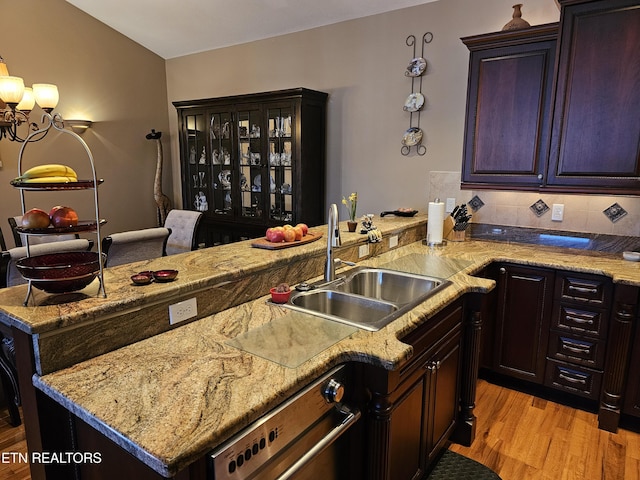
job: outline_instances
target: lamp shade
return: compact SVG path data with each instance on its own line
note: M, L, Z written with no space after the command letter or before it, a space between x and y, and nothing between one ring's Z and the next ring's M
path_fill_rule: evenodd
M1 56L0 59L0 76L9 76L9 74L7 66L3 58Z
M33 84L33 92L35 100L40 107L44 110L49 112L54 109L57 105L59 100L59 95L57 86L52 84Z
M18 104L22 99L25 87L23 79L19 77L9 76L0 76L0 97L6 104Z
M26 112L30 112L33 108L35 104L35 100L32 88L28 87L25 87L23 96L20 102L16 108L21 111Z

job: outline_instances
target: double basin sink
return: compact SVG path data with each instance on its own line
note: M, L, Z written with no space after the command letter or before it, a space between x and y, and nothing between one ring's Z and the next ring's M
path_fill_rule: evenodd
M287 303L282 306L371 331L377 331L450 284L449 280L382 268L356 267L345 276L330 282L314 285L307 291L294 291Z

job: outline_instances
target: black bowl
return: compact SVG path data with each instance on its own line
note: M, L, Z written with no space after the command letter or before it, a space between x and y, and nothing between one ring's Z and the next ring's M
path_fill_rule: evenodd
M27 257L16 261L16 267L24 278L31 281L34 286L48 293L66 293L80 290L92 282L100 270L99 256L97 252L63 252Z

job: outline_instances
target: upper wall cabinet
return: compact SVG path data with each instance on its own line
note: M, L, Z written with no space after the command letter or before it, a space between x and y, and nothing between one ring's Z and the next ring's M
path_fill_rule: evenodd
M554 108L550 156L547 184L592 192L596 190L606 193L614 191L633 194L640 194L640 2L636 0L603 0L587 2L561 0L562 10L557 84Z
M494 188L501 184L511 187L537 188L543 178L547 162L550 122L551 89L558 28L556 23L523 30L511 31L480 35L461 39L471 52L470 57L466 126L462 175L463 186L470 188Z
M561 10L557 48L550 37L550 25L463 39L471 52L465 143L462 172L462 188L479 188L546 191L576 193L640 194L640 55L636 52L640 41L640 2L636 0L560 0ZM492 35L504 43L492 41Z

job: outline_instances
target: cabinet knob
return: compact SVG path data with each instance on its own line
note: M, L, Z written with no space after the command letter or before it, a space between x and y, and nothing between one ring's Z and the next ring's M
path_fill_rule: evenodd
M543 174L538 174L537 177L538 180L542 181L543 179Z
M327 383L324 388L323 393L325 400L329 403L336 403L341 401L343 397L344 393L344 386L338 381L334 379L330 379Z
M506 268L502 267L499 269L499 273L502 274L506 274Z

